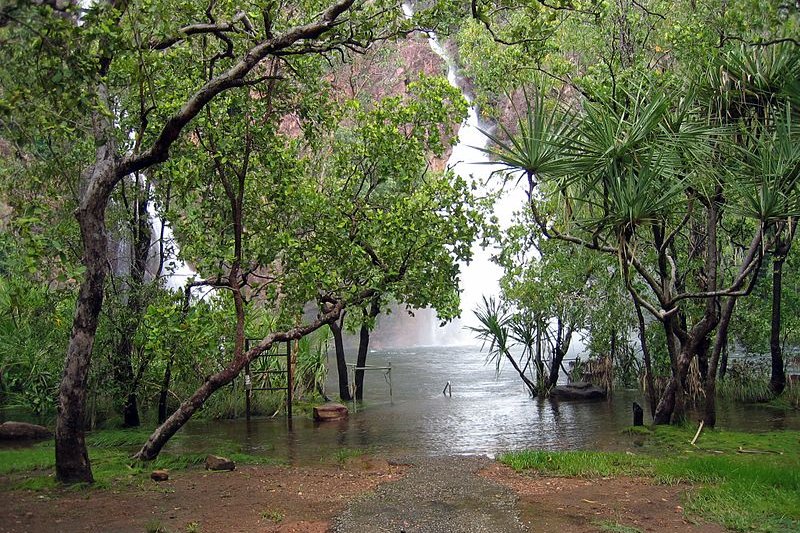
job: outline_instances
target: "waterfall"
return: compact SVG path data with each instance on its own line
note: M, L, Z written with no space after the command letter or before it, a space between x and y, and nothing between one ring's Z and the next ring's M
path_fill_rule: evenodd
M185 286L187 280L191 277L198 275L189 265L179 258L179 246L177 242L174 238L172 230L168 222L159 217L152 202L148 203L148 211L153 228L154 234L156 241L162 238L163 231L163 243L165 256L164 261L164 269L167 274L166 281L166 286L171 289L176 290L182 290Z
M157 212L152 198L147 204L148 216L153 229L153 243L163 247L164 254L163 263L164 272L166 273L166 287L173 290L183 290L188 279L193 276L197 275L196 271L189 265L179 258L180 249L178 244L174 237L173 232L168 222L160 217ZM156 185L151 181L151 187Z
M461 90L469 105L468 116L459 129L458 138L447 164L448 168L469 182L474 181L477 195L487 195L497 191L490 184L491 174L502 167L490 163L490 157L479 149L486 147L488 139L480 130L482 126L477 109L472 100L463 90L458 68L454 60L439 41L436 33L428 32L428 41L432 51L444 60L448 67L447 78L451 85ZM454 345L475 344L474 335L465 328L478 324L472 311L482 302L482 297L498 297L500 293L499 280L503 273L502 269L491 261L493 248L484 249L475 243L472 250L474 259L468 264L462 264L460 284L461 298L461 318L441 329L435 317L431 321L431 337L435 345ZM523 191L515 188L506 191L495 202L494 213L502 230L511 226L513 213L523 206L525 199ZM402 8L406 17L411 18L414 13L410 3L403 3Z

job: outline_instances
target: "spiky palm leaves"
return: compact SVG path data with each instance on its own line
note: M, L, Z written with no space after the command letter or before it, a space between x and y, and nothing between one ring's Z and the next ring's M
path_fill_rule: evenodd
M484 349L489 344L487 362L495 364L496 370L499 374L503 360L509 361L517 372L531 395L535 397L538 393L538 387L525 373L532 363L532 351L535 340L535 332L536 324L523 314L515 314L510 312L507 307L493 297L487 298L483 296L483 304L473 311L480 324L478 327L469 327L484 344ZM541 367L537 365L538 381L541 382ZM518 356L514 356L514 351L519 352Z

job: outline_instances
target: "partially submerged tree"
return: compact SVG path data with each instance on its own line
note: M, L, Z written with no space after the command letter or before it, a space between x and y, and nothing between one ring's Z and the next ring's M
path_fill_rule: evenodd
M667 423L684 415L684 385L691 362L697 359L706 385L706 424L714 425L714 385L718 360L736 299L749 292L761 264L763 252L785 228L780 221L795 210L800 159L790 108L791 88L798 78L798 52L791 46L761 48L743 48L724 57L709 86L710 95L692 94L677 101L668 97L664 89L643 87L625 94L625 98L596 102L582 101L582 111L566 113L540 95L529 103L527 114L507 137L491 136L495 146L488 151L527 182L532 216L543 236L617 257L631 298L664 326L673 374L657 405L655 423ZM738 250L723 244L725 216L752 219L749 243ZM559 198L563 209L555 215L545 215L541 209L541 198ZM726 240L740 242L739 235L729 235ZM735 266L730 273L722 269L732 262Z

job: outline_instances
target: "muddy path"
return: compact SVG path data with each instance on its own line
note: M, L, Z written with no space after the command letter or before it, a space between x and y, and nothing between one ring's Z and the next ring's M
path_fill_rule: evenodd
M374 492L353 500L341 515L334 520L332 530L337 533L360 532L451 533L511 533L524 530L515 504L517 497L512 490L490 479L480 476L479 472L492 463L489 459L478 457L442 457L438 458L416 458L407 461L408 469L401 480L379 486Z
M723 533L722 527L685 516L682 508L689 485L657 485L646 479L624 477L592 479L549 477L530 472L519 473L487 458L475 456L404 458L388 461L380 457L361 456L348 459L341 464L307 467L242 465L232 472L212 473L197 469L176 471L167 482L155 483L145 474L110 487L75 490L63 488L39 491L5 490L30 473L0 479L0 533L107 531L130 533L153 531L176 533L192 532L352 533L467 533L568 532L597 533L612 531L647 532Z
M678 531L688 533L725 533L724 527L684 515L682 503L691 487L684 485L658 485L647 479L627 477L588 479L543 476L533 472L519 473L483 456L409 459L403 477L382 485L350 502L344 512L334 519L331 530L338 533L375 532L414 533L464 533L567 532L600 533L617 530L634 533Z

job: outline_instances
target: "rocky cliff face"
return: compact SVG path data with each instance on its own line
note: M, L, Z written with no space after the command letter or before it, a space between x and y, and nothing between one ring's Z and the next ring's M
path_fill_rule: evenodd
M330 80L337 95L344 99L354 99L367 100L378 99L388 96L405 94L407 85L423 74L427 76L446 75L447 67L443 60L432 51L425 36L414 34L403 40L381 43L373 47L365 54L355 56L351 61L335 71Z

